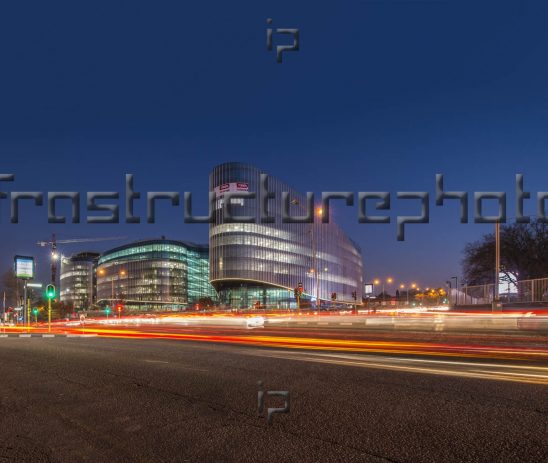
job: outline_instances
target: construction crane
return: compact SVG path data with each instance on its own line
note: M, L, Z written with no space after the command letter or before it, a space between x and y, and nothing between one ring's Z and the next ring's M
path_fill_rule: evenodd
M57 240L55 234L52 234L51 240L45 241L40 241L36 244L42 247L51 247L51 283L55 285L56 284L57 270L57 262L59 259L59 254L57 251L57 244L67 244L80 243L95 242L126 239L127 237L123 236L119 237L110 237L88 238L81 238L69 239Z

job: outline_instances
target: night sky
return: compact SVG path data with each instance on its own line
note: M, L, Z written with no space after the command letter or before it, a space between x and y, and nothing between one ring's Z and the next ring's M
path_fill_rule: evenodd
M246 2L112 1L77 2L73 1L2 2L0 9L0 173L15 173L16 183L0 185L1 191L123 191L125 173L133 173L138 191L192 191L203 207L206 203L208 173L215 164L228 161L252 162L303 191L388 191L392 193L391 225L359 225L356 210L337 205L333 214L363 248L366 279L391 276L398 282L415 282L424 286L442 285L450 276L459 275L463 245L492 230L492 225L460 224L457 203L453 200L438 208L434 203L435 173L444 173L447 190L508 192L508 217L514 217L515 173L524 173L527 191L548 191L548 3L512 1L322 1L299 6L295 1ZM6 199L0 203L0 270L9 269L14 253L36 255L41 278L47 279L47 252L34 243L57 232L59 239L102 236L125 235L128 240L162 236L207 243L207 226L184 224L180 207L175 215L167 204L158 205L157 224L86 225L48 225L46 207L22 206L19 225L10 224ZM429 191L431 195L431 224L407 226L405 242L397 242L395 219L398 213L418 213L417 201L397 201L395 191ZM286 54L281 65L266 49L266 18L273 18L272 27L300 28L300 51ZM59 247L66 254L85 249L103 250L123 242ZM288 38L274 36L274 45L287 43ZM526 211L535 214L534 201L527 202ZM143 198L135 212L145 215Z

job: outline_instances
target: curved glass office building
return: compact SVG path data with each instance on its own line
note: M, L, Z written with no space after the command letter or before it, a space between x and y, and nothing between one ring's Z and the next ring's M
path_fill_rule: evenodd
M282 223L282 192L289 192L292 215L301 215L305 212L306 197L274 177L268 177L268 190L275 193L275 199L269 200L269 214L275 217L274 223L260 223L259 197L260 175L264 172L251 165L239 163L225 163L214 168L210 175L210 191L216 194L214 221L210 226L210 281L217 291L220 304L237 308L264 307L296 307L294 289L301 283L304 291L303 298L309 305L316 305L316 300L350 304L361 303L363 282L362 258L360 248L332 221L323 224L320 217L315 217L315 223ZM226 192L255 192L256 199L231 199L231 208L235 216L253 216L256 223L232 223L224 218L223 206Z
M135 242L115 248L102 254L97 267L97 299L99 304L106 305L123 304L124 308L132 310L178 310L188 307L204 297L216 298L215 291L209 282L208 246L173 240L160 239Z
M90 308L95 302L96 295L95 292L96 283L95 279L97 262L99 258L99 253L91 252L82 252L69 257L61 257L60 287L60 300L75 310L81 309L86 310Z

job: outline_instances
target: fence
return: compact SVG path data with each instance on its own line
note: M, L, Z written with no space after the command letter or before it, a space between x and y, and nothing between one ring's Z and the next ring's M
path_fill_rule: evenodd
M548 302L548 278L527 280L513 282L499 282L499 298L502 303L523 303ZM494 297L495 284L485 284L487 285L469 286L465 286L458 290L454 288L451 291L451 303L456 301L458 305L469 305L492 304Z

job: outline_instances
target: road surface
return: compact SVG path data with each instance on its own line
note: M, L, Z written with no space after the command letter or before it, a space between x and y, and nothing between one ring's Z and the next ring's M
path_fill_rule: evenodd
M11 338L0 338L0 431L0 461L65 462L321 462L449 462L466 461L489 462L539 462L547 460L548 391L546 363L514 360L369 354L320 350L300 350L174 340L89 338ZM288 390L291 395L291 413L275 416L271 426L257 413L257 382L261 380L267 390ZM266 407L280 406L280 399L267 398Z

